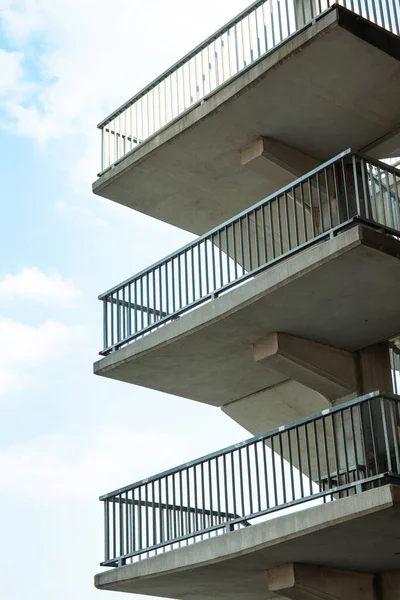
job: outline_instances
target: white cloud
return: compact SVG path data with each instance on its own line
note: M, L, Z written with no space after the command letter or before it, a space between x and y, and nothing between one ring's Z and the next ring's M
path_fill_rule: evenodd
M73 306L80 293L72 280L63 278L58 272L54 270L47 275L41 271L36 266L31 268L25 268L20 272L16 274L7 274L0 282L0 299L21 299L29 301L36 301L48 306L66 307Z
M5 396L9 393L22 390L35 384L35 376L38 366L47 364L67 351L73 344L80 343L84 335L84 329L80 326L72 326L54 321L50 321L38 326L27 325L16 321L0 319L0 396Z
M15 94L21 82L23 75L22 63L23 55L21 52L9 52L0 48L0 98L7 97L10 93Z
M113 2L93 0L0 0L0 20L3 30L15 51L30 49L35 57L35 70L29 69L29 61L25 66L23 81L30 89L22 100L16 89L14 95L3 107L6 111L8 124L15 133L33 138L42 143L52 140L62 140L65 150L70 142L68 161L62 157L75 184L84 184L85 188L99 170L100 136L95 124L140 89L223 23L246 6L245 0L226 0L216 3L212 0L205 0L197 7L189 6L185 0L153 0L151 6L138 0L117 0ZM36 93L30 92L33 85Z

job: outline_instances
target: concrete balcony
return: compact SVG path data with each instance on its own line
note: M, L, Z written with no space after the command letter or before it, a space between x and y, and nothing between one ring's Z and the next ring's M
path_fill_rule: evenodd
M308 0L287 3L263 0L255 3L119 109L101 124L103 144L103 169L93 187L94 193L197 234L202 234L309 171L347 147L362 151L375 159L399 155L400 91L400 49L398 5L392 0L382 9L381 3L363 4L361 16L336 4L318 3ZM346 0L340 4L357 11L356 4Z
M380 388L392 392L392 384L387 378L360 389L355 374L355 352L394 337L400 333L400 242L398 238L400 227L400 172L391 167L345 152L289 186L102 295L104 311L104 357L93 366L96 374L154 389L220 407L254 434L328 407L339 398Z
M385 583L388 571L400 569L397 526L400 522L399 414L399 398L376 392L294 423L102 496L105 509L105 557L102 566L115 567L94 577L98 589L192 600L214 599L261 600L268 598L326 598L360 600L373 600L373 578L380 577ZM282 582L282 567L291 563L297 574L288 586ZM308 578L307 595L299 582L304 595L295 595L299 573ZM394 600L396 587L381 600ZM309 578L296 563L307 563ZM341 594L335 595L335 583L339 578ZM319 588L321 569L324 574L324 589ZM315 594L318 589L326 594Z

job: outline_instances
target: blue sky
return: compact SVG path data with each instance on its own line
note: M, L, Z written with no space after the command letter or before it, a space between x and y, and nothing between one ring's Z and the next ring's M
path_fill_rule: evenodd
M90 186L99 169L100 143L97 122L248 4L238 0L204 0L198 5L181 0L142 2L131 0L0 0L0 191L2 215L0 222L0 483L2 596L8 600L71 600L122 597L93 589L92 578L102 557L102 512L98 495L247 437L245 432L215 408L93 376L92 365L101 346L101 308L97 295L190 240L190 235L92 195Z

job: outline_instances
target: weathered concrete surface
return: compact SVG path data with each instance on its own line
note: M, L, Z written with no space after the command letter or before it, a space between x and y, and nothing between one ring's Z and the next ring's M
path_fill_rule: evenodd
M254 350L254 359L267 368L278 371L288 378L296 381L318 392L332 401L357 391L358 387L358 381L356 359L356 353L352 353L312 341L282 333L274 332L265 338L256 342L253 346ZM390 377L390 363L388 371ZM375 389L381 389L378 385Z
M188 600L264 600L277 597L267 589L267 570L291 562L298 562L366 573L375 573L400 569L400 539L398 534L400 525L400 488L391 486L386 486L344 499L290 514L212 539L201 542L123 567L96 574L95 585L100 589L104 589ZM393 576L386 586L399 585ZM397 596L388 596L394 600Z
M297 563L292 563L273 568L267 572L269 590L279 593L285 598L293 600L376 600L374 575L366 573L358 573L351 571Z
M318 161L324 161L349 147L357 150L370 144L369 153L379 157L400 154L400 104L398 100L400 89L400 39L341 8L334 8L217 91L211 94L139 147L102 176L93 186L94 192L137 210L195 233L203 233L295 179L294 175L283 169L258 169L253 162L241 166L241 149L263 136L288 145ZM373 141L383 138L384 151L374 146Z
M276 371L270 370L255 361L253 355L253 344L273 332L282 332L336 347L351 352L397 335L400 331L400 260L400 243L392 238L364 227L355 226L336 237L314 246L270 268L245 284L202 306L95 363L94 370L98 374L218 406L222 406L263 391L288 379ZM326 407L326 400L319 407L318 395L313 395L313 406L318 410Z

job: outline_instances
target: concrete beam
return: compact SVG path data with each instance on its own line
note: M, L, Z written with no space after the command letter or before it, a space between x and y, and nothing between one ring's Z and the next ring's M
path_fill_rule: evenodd
M358 353L360 380L360 394L368 393L378 389L389 394L393 393L393 385L392 381L389 348L389 343L387 341L361 349Z
M380 584L379 586L380 590L381 600L394 600L400 597L400 570L396 570L381 574L380 579Z
M277 140L266 137L261 137L247 145L241 150L241 164L244 165L258 161L267 170L271 167L273 172L277 167L289 173L297 178L318 167L321 163L316 159L307 154Z
M277 592L285 598L295 600L375 600L374 579L373 575L304 564L288 564L271 569L267 571L269 591Z
M357 374L355 357L352 353L323 344L282 333L273 333L253 344L253 355L255 360L266 367L277 371L289 379L292 379L320 393L333 401L357 390Z

